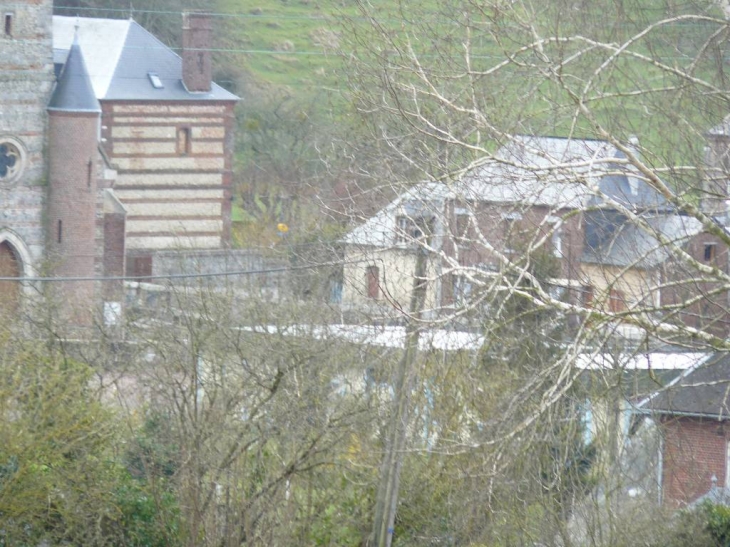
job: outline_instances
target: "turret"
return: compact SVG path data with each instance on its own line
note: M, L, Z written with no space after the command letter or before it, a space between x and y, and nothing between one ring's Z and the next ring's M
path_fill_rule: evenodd
M49 120L48 147L49 171L49 190L47 208L47 251L51 272L58 277L81 277L90 278L95 276L97 227L96 219L97 201L97 166L101 108L92 87L81 49L75 39L48 106ZM64 317L76 325L85 325L91 322L95 293L94 281L68 281L53 285Z

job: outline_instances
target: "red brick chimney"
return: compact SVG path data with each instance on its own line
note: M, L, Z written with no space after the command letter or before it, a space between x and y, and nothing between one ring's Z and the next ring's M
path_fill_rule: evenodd
M183 17L183 46L182 50L183 70L183 82L188 92L207 92L211 91L212 71L210 48L211 44L211 17L209 13L201 12L184 12Z

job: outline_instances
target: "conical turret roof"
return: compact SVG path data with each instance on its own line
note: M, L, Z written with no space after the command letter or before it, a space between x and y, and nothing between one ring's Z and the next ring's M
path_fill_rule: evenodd
M73 112L101 112L100 105L95 95L89 76L81 49L75 38L65 64L51 98L47 110Z

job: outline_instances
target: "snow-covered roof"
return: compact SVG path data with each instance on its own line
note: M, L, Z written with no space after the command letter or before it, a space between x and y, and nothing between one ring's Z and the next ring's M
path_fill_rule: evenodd
M579 355L575 364L577 368L588 370L611 370L618 369L630 371L635 370L690 370L705 362L711 355L710 353L694 352L657 352L630 354L626 353L616 354L609 353L587 354L589 353Z
M286 336L312 337L316 339L339 339L358 344L392 348L404 348L407 334L404 326L380 326L335 324L333 325L294 325L285 327L273 326L243 327L244 330L264 334L282 334ZM459 331L439 329L423 329L419 335L419 349L423 351L432 349L443 351L476 351L482 346L484 338L480 334Z

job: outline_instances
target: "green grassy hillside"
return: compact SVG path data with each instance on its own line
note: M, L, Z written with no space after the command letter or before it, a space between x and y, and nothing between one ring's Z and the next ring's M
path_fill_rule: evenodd
M339 51L341 43L342 29L335 18L341 14L352 16L357 12L354 7L344 8L340 3L329 0L263 0L254 2L237 0L217 0L217 11L221 14L219 20L224 31L220 45L222 57L231 56L246 64L245 68L257 84L284 87L293 93L306 95L316 90L335 88L339 85L336 70L341 66Z

